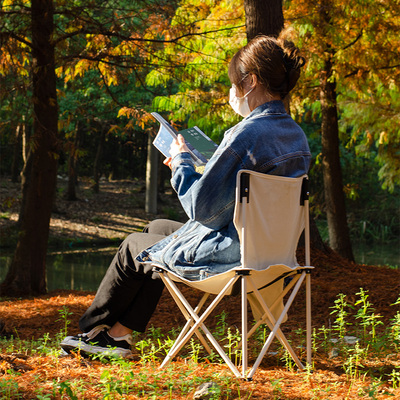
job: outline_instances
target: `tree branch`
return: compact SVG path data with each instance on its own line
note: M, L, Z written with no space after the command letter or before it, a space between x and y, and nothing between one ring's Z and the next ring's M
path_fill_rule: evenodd
M357 37L350 43L343 48L342 50L345 50L352 46L361 38L363 34L363 30L361 30L361 31Z
M187 33L172 39L154 39L128 36L121 34L109 31L109 30L104 31L100 30L92 30L85 28L66 34L60 37L53 42L56 44L67 39L81 34L85 34L102 35L110 37L115 37L126 41L133 42L158 43L178 43L181 39L192 36L199 36L226 31L238 29L243 27L246 25L239 25L234 27L217 29L208 31Z
M396 64L394 65L384 66L374 69L377 70L384 70L398 68L400 67L400 64ZM358 68L348 74L343 77L346 78L356 75L360 70L360 68ZM367 70L363 70L363 72L368 73L369 73L373 70L369 69Z
M4 32L0 32L0 40L4 39L3 38L7 39L8 38L12 38L20 42L25 44L31 48L33 47L31 42L30 42L24 38L10 31L2 31Z

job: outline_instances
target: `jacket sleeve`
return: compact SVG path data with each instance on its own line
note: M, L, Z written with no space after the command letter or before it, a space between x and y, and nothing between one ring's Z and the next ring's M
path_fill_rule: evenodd
M174 157L172 164L173 172L171 182L174 189L177 193L180 201L186 213L190 219L195 220L212 229L217 230L227 225L232 221L235 201L236 178L238 171L244 167L242 157L229 146L224 146L222 142L217 151L207 164L202 175L196 172L190 158L189 153L182 153Z

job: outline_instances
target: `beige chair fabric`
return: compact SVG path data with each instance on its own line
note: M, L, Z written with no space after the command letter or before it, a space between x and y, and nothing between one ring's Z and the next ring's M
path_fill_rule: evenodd
M250 199L248 204L239 203L241 195L237 189L234 222L241 244L242 264L243 268L250 268L258 270L265 270L275 264L285 264L273 268L273 272L265 275L265 279L276 280L276 275L288 273L287 266L292 268L298 266L295 254L299 237L304 228L305 222L304 214L306 209L300 203L300 197L303 181L303 177L297 179L263 174L252 171L243 170L237 176L237 188L240 188L240 179L246 174L251 174ZM277 296L283 289L284 281L283 279L266 288L259 291L270 308L274 304ZM261 317L257 301L253 295L249 295L249 300L254 318L257 320ZM272 311L275 316L280 315L283 308L283 301L273 307ZM259 288L263 287L265 283L260 282Z

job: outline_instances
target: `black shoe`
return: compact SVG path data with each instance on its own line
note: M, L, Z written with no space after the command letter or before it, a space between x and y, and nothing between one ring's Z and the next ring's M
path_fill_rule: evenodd
M106 325L99 325L91 330L90 332L66 337L60 344L63 350L69 353L72 351L80 352L86 354L95 354L102 353L106 355L117 355L121 357L126 357L132 354L130 347L134 344L131 335L129 334L116 338L111 337L108 333L110 327Z

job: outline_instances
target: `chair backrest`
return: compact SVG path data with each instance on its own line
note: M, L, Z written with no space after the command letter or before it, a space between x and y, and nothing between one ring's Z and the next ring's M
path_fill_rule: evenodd
M237 180L236 203L234 217L234 223L239 235L241 245L242 267L256 269L264 269L271 265L282 264L292 267L298 265L295 254L299 238L308 221L308 192L306 187L307 175L296 178L291 178L266 174L241 169L238 174ZM306 247L310 244L306 243Z

